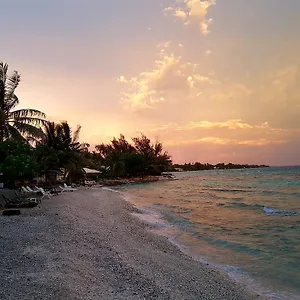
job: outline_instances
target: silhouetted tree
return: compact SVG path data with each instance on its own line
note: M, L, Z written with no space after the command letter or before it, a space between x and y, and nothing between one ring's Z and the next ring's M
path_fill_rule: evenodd
M0 61L0 142L10 139L19 141L30 140L34 140L42 137L42 131L40 127L45 120L45 114L38 110L34 109L18 109L14 110L19 103L18 97L16 96L15 91L20 82L20 75L16 70L10 76L8 73L8 65Z

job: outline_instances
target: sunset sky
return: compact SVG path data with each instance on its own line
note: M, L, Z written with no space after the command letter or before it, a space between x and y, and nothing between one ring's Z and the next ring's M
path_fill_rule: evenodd
M16 0L1 2L0 34L1 38L0 59L21 73L22 80L17 92L21 107L36 108L45 112L50 120L68 120L72 126L82 125L81 141L93 145L108 141L122 131L128 139L142 132L154 139L158 138L173 157L174 162L226 162L283 165L300 164L300 0L121 0Z

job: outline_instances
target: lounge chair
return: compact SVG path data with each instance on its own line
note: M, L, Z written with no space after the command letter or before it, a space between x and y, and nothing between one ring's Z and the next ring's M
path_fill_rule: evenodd
M42 188L38 188L39 190L42 194L41 200L45 198L46 197L48 197L48 199L51 199L53 195L48 191L46 191Z
M29 192L34 193L38 193L41 191L39 189L33 190L31 187L27 186L25 187Z
M36 198L28 198L20 200L20 198L9 198L3 195L2 196L5 201L5 208L19 208L34 207L38 205L38 202Z
M21 191L25 193L29 193L30 192L26 187L22 186L21 189Z
M64 187L59 186L63 193L64 192L70 192L77 191L77 189L75 188L70 187L72 186L67 186L65 182L63 186Z
M24 195L19 192L15 191L15 195L14 199L16 199L16 201L24 201L24 199L27 201L31 201L39 203L41 203L41 198L36 197L36 194L35 197L27 196L24 198ZM30 192L31 194L33 193L31 192ZM29 195L29 192L28 193Z

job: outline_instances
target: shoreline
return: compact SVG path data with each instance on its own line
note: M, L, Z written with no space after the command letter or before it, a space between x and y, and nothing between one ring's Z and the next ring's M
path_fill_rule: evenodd
M165 237L150 232L151 227L130 214L138 210L118 194L105 189L82 189L73 193L65 193L46 200L38 208L23 210L20 216L0 218L1 233L0 239L3 246L0 252L2 287L0 291L0 298L7 299L191 299L253 300L265 299L238 283L234 282L225 274L201 263L184 254Z
M255 279L248 274L236 267L230 266L213 261L210 257L202 255L192 250L185 244L177 239L182 235L183 231L168 223L159 212L152 208L138 205L133 201L129 192L117 190L112 187L101 187L104 189L118 194L128 203L134 207L135 211L130 214L148 226L147 230L157 235L164 237L181 252L194 260L227 276L235 282L244 286L252 292L268 299L273 299L270 294L271 292L262 286L260 282ZM281 295L285 298L285 295Z

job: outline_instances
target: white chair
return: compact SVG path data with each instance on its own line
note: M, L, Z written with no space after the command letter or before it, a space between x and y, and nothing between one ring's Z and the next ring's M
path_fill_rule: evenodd
M26 188L29 192L33 193L37 193L41 190L36 189L38 190L34 190L32 189L28 186L26 186Z
M21 188L22 192L27 193L29 193L29 191L26 187L22 186Z
M64 192L72 192L78 190L75 188L70 187L72 186L67 186L65 182L62 188L62 186L59 186L63 193Z
M45 198L46 197L48 197L48 199L51 199L53 195L49 192L44 190L43 188L38 188L42 194L41 200Z

